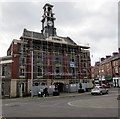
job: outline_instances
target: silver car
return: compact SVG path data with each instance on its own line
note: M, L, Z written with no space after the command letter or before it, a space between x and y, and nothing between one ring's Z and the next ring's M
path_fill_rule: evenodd
M94 87L91 91L92 96L93 95L96 94L100 94L100 95L104 94L108 94L109 90L108 92L108 89L105 88L100 86L98 86Z

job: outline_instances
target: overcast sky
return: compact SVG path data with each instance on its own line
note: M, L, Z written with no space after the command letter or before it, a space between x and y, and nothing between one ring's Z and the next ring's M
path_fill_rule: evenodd
M76 1L72 2L65 0L61 2L60 1L56 2L52 0L52 1L48 2L53 5L54 5L53 11L55 14L56 19L55 24L56 29L57 27L57 35L60 36L69 37L73 40L78 44L82 44L87 45L89 44L90 48L92 64L93 65L95 61L99 61L100 57L104 57L107 55L112 55L113 52L117 52L118 50L118 0L79 0L79 2ZM41 22L42 17L43 13L43 7L46 2L38 2L37 0L30 2L15 2L15 0L2 0L2 2L0 2L0 50L1 57L6 56L6 52L11 43L13 39L19 39L23 32L24 27L25 28L32 31L41 32L42 25Z

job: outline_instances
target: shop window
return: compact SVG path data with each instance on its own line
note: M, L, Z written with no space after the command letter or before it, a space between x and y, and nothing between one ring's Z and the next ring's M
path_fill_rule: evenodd
M87 72L84 68L83 72L83 76L86 77L87 76Z

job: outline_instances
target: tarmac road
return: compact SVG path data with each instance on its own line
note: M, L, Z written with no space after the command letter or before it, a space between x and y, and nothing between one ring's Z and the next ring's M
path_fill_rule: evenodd
M6 117L118 117L118 102L117 97L118 93L117 89L111 88L109 94L100 96L102 95L93 96L89 94L91 93L76 94L78 93L61 94L61 96L56 97L38 98L39 97L31 98L26 98L3 100L2 103L3 101L2 107L3 105L2 112L3 116Z

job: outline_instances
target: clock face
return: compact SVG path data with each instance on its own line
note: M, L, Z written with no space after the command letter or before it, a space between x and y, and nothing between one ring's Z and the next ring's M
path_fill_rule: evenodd
M52 26L52 21L48 21L48 25L51 26Z

